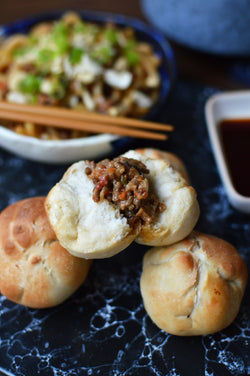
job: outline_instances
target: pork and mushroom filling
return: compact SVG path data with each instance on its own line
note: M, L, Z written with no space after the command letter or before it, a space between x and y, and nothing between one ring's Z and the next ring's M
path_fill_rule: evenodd
M165 206L159 201L158 197L154 194L150 188L148 180L145 176L149 174L149 171L143 163L137 160L121 156L113 160L105 159L97 164L93 161L87 161L87 165L85 172L94 183L93 198L94 202L98 202L105 199L119 206L121 214L126 217L128 222L131 227L135 227L140 224L147 223L152 223L160 212L164 210Z

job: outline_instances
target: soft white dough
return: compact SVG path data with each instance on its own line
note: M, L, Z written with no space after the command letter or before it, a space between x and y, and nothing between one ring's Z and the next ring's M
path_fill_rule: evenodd
M69 252L77 256L89 258L109 257L127 247L134 239L135 235L131 234L131 229L127 222L126 218L120 215L119 208L106 200L97 203L92 199L94 184L85 173L86 163L83 160L72 165L65 174L62 180L53 187L48 196L46 202L46 206L49 218L60 242Z

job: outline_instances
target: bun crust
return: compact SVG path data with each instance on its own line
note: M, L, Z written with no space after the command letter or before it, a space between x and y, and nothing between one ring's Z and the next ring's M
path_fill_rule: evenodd
M135 241L141 244L156 246L167 245L172 244L186 237L194 228L198 220L200 212L199 206L195 189L189 185L183 177L171 166L164 159L155 159L149 158L135 151L129 151L123 155L128 158L133 158L143 162L150 171L148 179L153 190L159 198L161 202L165 204L166 209L158 215L157 220L150 224L143 224L140 232Z
M60 182L55 185L48 194L46 201L46 208L50 222L60 242L70 253L79 257L90 258L104 258L112 256L126 248L135 238L137 234L132 232L131 228L128 224L126 218L121 216L118 207L105 199L97 203L92 199L94 185L85 172L87 165L85 161L81 161L72 165L66 172Z
M227 242L214 236L193 232L190 236L178 243L167 247L154 247L146 253L143 260L143 269L140 284L141 291L145 308L154 323L160 328L171 334L182 336L205 335L217 332L230 325L238 313L247 282L247 266L235 248Z
M90 265L89 261L74 257L67 252L59 243L47 217L44 206L45 201L45 197L35 197L19 201L7 207L0 215L0 292L12 301L33 308L46 308L59 304L69 297L84 281L88 273Z
M164 160L178 172L180 173L180 174L186 181L188 184L190 181L189 176L185 165L183 162L176 154L152 148L141 148L139 149L135 149L135 151L145 156L146 157L153 159L162 159Z

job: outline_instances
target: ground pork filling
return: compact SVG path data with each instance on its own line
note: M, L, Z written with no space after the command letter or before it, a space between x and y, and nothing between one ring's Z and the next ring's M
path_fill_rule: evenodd
M98 202L105 199L119 206L121 214L126 217L128 222L131 227L135 227L140 224L153 222L159 213L165 209L165 205L161 203L155 194L151 192L147 178L143 175L149 174L149 171L143 163L137 160L121 156L112 160L106 159L96 164L94 161L87 161L87 165L85 172L94 183L93 198L94 202Z

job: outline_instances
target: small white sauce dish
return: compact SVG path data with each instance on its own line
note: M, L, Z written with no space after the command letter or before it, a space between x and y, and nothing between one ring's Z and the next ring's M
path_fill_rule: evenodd
M244 196L235 189L229 170L224 153L221 139L219 126L221 121L229 119L250 119L250 91L246 90L240 91L225 92L213 95L207 101L205 105L205 114L208 131L212 148L217 166L223 183L230 203L236 209L242 212L250 214L250 197ZM250 173L250 161L246 161L246 173Z

